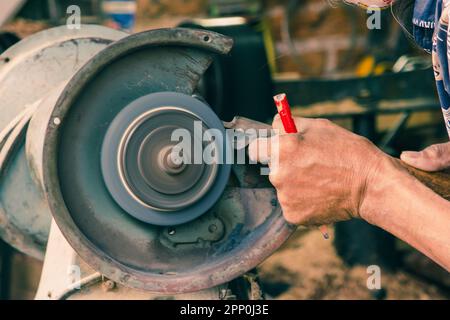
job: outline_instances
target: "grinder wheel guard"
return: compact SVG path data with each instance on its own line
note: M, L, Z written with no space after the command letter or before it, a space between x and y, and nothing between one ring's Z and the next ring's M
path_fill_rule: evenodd
M43 149L43 182L53 216L63 234L74 249L86 263L109 278L127 286L161 293L178 293L191 292L215 286L232 280L258 265L284 242L294 230L283 218L274 190L266 177L260 175L258 166L216 163L174 161L170 156L176 144L170 136L178 128L191 135L193 143L206 144L202 139L205 130L212 129L224 134L225 130L222 123L210 107L194 94L197 84L212 61L214 54L227 54L233 45L231 39L216 33L200 30L177 28L153 30L129 36L112 44L92 58L71 79L60 96L46 125ZM217 145L218 157L223 157L232 149L226 143Z

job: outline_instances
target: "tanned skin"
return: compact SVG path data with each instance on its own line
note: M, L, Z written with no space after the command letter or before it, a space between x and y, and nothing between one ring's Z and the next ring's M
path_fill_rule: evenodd
M450 202L439 196L412 176L392 158L380 150L368 140L338 126L327 120L317 119L295 118L299 134L284 134L283 125L277 115L273 122L273 128L281 131L276 139L258 139L249 146L249 154L251 159L269 164L271 171L269 178L274 186L286 220L296 225L315 226L357 218L382 228L407 242L445 268L450 271ZM402 154L402 160L417 168L432 171L437 171L450 166L450 143L431 146L420 153L408 152ZM278 159L275 163L267 160Z

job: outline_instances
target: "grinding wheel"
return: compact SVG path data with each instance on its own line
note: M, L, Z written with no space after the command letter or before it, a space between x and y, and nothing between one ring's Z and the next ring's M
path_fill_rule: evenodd
M175 151L169 134L178 128L193 133L192 123L201 119L200 134L193 134L193 141L200 141L202 133L207 129L224 130L223 125L205 102L193 97L199 81L211 63L215 54L227 54L233 45L231 39L213 32L181 28L153 30L132 35L112 44L92 58L68 83L55 105L47 121L40 121L42 128L35 130L46 133L42 143L42 181L53 217L65 238L84 261L103 275L126 286L162 293L186 293L213 287L231 281L258 265L284 242L294 230L283 218L274 190L266 177L260 177L258 167L237 166L220 163L188 163L182 153L182 161L167 157ZM221 153L226 155L228 147L225 143Z
M225 137L225 131L222 123L211 109L200 100L184 94L172 92L163 92L148 95L135 100L115 117L106 134L102 149L102 173L109 191L119 205L127 212L141 221L157 225L176 225L193 220L209 210L221 196L228 181L231 168L230 164L223 164L227 151L227 145L216 146L217 150L223 147L221 160L214 164L207 165L203 162L195 164L192 158L187 164L171 164L171 150L178 145L178 141L172 141L171 137L175 130L186 129L192 139L189 144L193 147L196 142L204 148L203 137L205 130L216 129ZM194 126L195 121L202 125L201 136L195 136ZM192 156L195 150L189 150Z

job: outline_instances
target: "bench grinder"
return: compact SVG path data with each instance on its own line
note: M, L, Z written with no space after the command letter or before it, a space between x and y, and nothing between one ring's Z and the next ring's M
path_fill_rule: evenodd
M193 142L204 143L193 127L196 121L201 121L201 134L210 128L225 133L224 125L211 108L196 92L198 83L211 63L214 55L228 54L232 47L232 39L213 32L182 28L153 30L130 35L100 27L82 26L79 32L61 27L32 36L28 46L20 42L1 56L0 81L3 87L6 78L14 76L14 85L36 90L31 101L16 102L9 118L1 121L0 184L2 227L2 236L20 250L40 258L50 226L50 213L53 218L38 295L40 299L75 298L128 298L183 297L220 298L220 290L259 264L283 243L294 230L283 218L274 190L256 165L217 163L174 163L169 156L174 146L170 133L179 128L192 134ZM46 67L46 76L34 74L41 55L49 58L54 69ZM221 153L229 153L232 146L223 143ZM20 55L30 51L30 45L35 50L24 59L19 59ZM53 64L70 66L69 70L63 72ZM99 290L98 283L106 283L109 290ZM81 34L88 29L93 34ZM16 171L13 178L8 172Z

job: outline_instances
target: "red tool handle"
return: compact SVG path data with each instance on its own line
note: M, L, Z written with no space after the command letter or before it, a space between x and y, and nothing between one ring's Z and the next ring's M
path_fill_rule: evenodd
M274 100L284 128L287 134L288 133L298 133L298 131L296 127L295 122L292 116L290 107L286 94L282 93L275 96L274 95Z
M298 133L297 126L296 128L295 122L292 116L290 106L285 93L281 93L273 97L284 128L286 133ZM320 226L319 229L325 239L329 238L328 230L326 226Z

